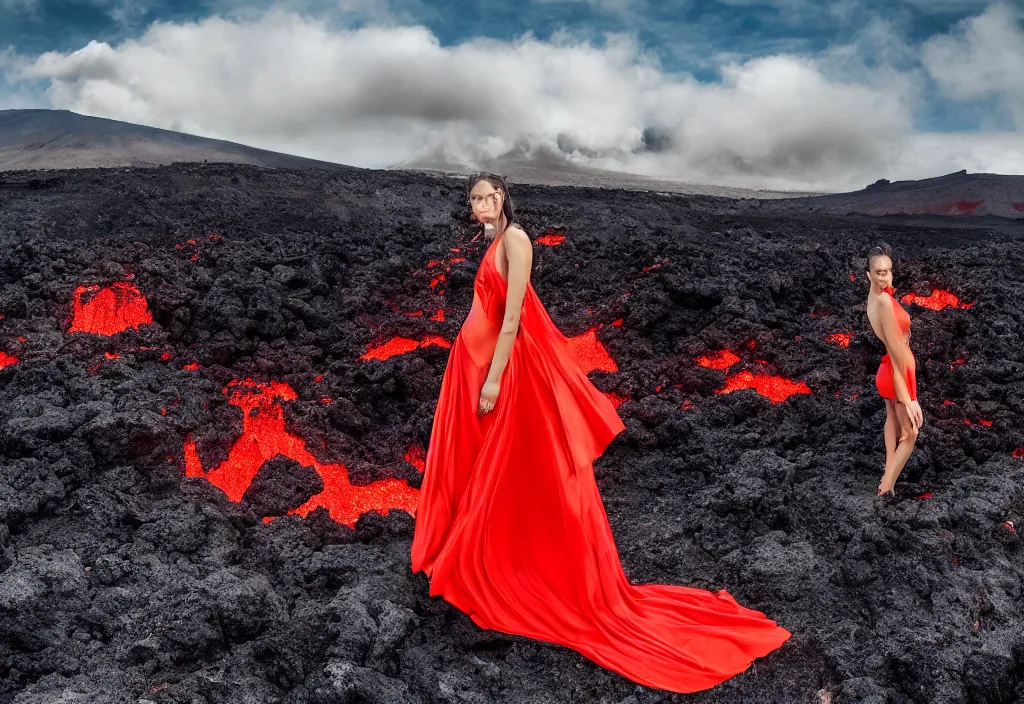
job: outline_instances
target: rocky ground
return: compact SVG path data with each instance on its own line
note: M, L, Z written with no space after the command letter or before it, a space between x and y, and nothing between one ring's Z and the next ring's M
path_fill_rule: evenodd
M595 385L619 399L626 428L595 468L626 570L632 580L726 589L742 603L763 611L794 634L782 648L715 689L685 697L640 687L563 648L480 630L462 613L427 595L427 582L407 565L414 518L401 508L413 493L450 342L468 308L482 243L469 220L461 183L447 177L353 170L276 171L244 166L183 166L22 174L0 194L0 702L32 703L599 702L609 704L672 702L1015 702L1024 697L1024 566L1019 529L1024 527L1024 283L1024 225L997 219L847 217L710 197L548 187L513 188L523 225L536 240L534 284L559 326L573 337L592 330L618 368L591 372ZM864 316L863 253L880 239L897 251L896 284L913 319L921 401L927 422L894 503L873 499L882 466L884 408L872 385L880 353ZM797 391L778 403L749 388L762 382L761 391Z

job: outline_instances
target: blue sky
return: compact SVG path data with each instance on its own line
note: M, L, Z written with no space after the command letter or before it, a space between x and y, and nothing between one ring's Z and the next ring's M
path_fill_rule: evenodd
M345 89L327 106L318 92L295 93L289 77L266 66L254 68L238 101L265 105L276 84L282 95L342 120L383 109L367 127L368 138L385 139L382 125L410 130L450 156L453 130L470 121L490 151L521 144L580 144L572 159L600 158L594 165L685 177L692 174L734 182L797 183L801 165L828 172L848 157L850 134L860 128L842 115L835 101L869 105L867 119L881 133L903 130L903 137L932 145L945 133L975 169L1000 150L992 135L1005 137L1012 152L1024 126L1024 86L1003 63L1024 45L1024 1L930 0L541 0L430 3L420 0L298 0L282 3L211 0L205 3L121 0L0 0L0 107L58 107L318 156L377 166L367 152L348 145L319 155L291 114L273 124L177 101L146 83L167 77L170 63L178 97L231 66L233 87L239 85L238 66L215 52L217 46L258 58L261 43L290 56L313 52L309 44L323 41L322 51L292 69L321 86L352 67L403 84L395 56L413 59L413 71L425 70L405 49L415 45L436 72L461 71L459 61L486 62L490 51L506 73L494 80L493 96L511 92L525 100L544 99L544 115L593 107L593 101L572 102L574 76L550 79L549 72L579 61L586 85L614 84L640 69L657 73L642 92L624 89L604 95L606 103L622 98L645 106L626 116L618 113L603 126L560 118L540 130L525 112L512 127L503 113L500 129L479 122L480 109L454 110L440 127L434 115L447 110L421 95L400 106L393 97L373 96L372 107L357 106ZM793 147L794 135L783 135L770 156L746 136L760 124L731 120L742 135L714 134L723 147L711 154L692 147L659 160L627 144L648 127L673 135L676 146L708 138L710 126L687 116L666 120L666 111L691 109L711 120L714 109L763 111L766 120L786 119L787 110L821 112L807 129L822 127L822 135ZM943 167L923 163L924 153L906 153L896 167L877 153L865 169L885 164L899 172ZM344 44L357 45L372 35L378 43L396 42L389 50L366 49L357 57L345 55ZM391 147L380 150L382 158L411 159L418 154ZM791 81L769 96L749 83L756 78L760 85ZM509 76L516 72L552 83L532 94L528 78ZM286 32L283 21L267 22L270 16L294 18L297 25ZM317 79L319 61L340 61ZM325 120L309 125L322 144ZM400 126L422 109L423 121ZM977 83L965 72L970 67L984 78ZM402 29L419 28L413 40ZM778 105L782 93L792 104Z
M567 31L599 41L604 33L624 30L635 33L644 48L657 54L669 71L690 71L709 81L717 77L708 57L725 52L751 57L767 53L820 51L832 44L849 42L866 23L876 19L891 22L908 42L919 42L955 27L956 23L984 11L990 3L985 0L866 0L862 2L721 0L674 0L634 2L571 0L551 0L424 2L417 0L379 3L343 2L290 2L284 6L343 25L360 27L382 15L367 8L373 4L386 5L397 20L427 26L445 46L483 36L507 40L528 32L547 39L556 31ZM272 2L171 2L159 0L0 0L0 45L26 54L79 49L91 40L115 43L140 35L153 21L196 21L214 14L243 17L270 8Z

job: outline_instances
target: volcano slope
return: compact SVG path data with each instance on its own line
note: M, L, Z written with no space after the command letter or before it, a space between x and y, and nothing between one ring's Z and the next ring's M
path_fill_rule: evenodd
M628 426L595 466L622 559L630 579L725 590L794 633L783 647L717 688L685 697L637 686L566 649L478 629L464 614L429 596L426 578L410 574L408 557L423 454L450 344L471 301L473 275L484 244L468 219L462 182L444 177L390 172L287 171L223 165L180 165L158 168L25 173L0 198L0 702L56 702L472 702L1014 702L1024 696L1024 609L1020 528L1024 527L1023 240L1010 221L846 217L762 209L760 202L607 190L512 186L522 223L535 240L534 287ZM925 426L894 503L873 499L884 460L884 406L872 387L880 353L864 316L863 252L880 239L896 250L896 289L912 317Z

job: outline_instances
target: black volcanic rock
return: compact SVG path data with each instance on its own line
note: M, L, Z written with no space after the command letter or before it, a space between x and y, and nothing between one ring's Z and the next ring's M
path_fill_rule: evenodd
M627 427L594 468L629 579L727 590L742 604L762 610L794 634L782 648L711 691L677 696L637 686L566 649L485 630L429 592L427 580L408 569L413 518L402 510L366 513L350 528L318 509L305 518L281 515L324 486L312 470L285 453L262 465L239 504L203 478L185 478L186 466L214 471L249 433L279 424L289 453L347 467L353 486L393 477L419 487L422 477L405 453L426 446L448 350L435 344L384 359L360 358L395 337L454 339L472 300L473 273L484 245L467 219L462 181L421 174L191 164L168 167L17 174L40 187L0 188L0 351L19 360L0 369L0 702L243 702L701 702L1013 702L1024 698L1024 572L1019 530L1024 524L1024 302L1022 225L1005 218L875 217L814 212L805 201L773 202L605 190L512 186L524 228L536 238L557 227L564 244L535 244L533 282L557 324L568 336L594 331L620 369L590 374L599 389L629 398L618 409ZM883 466L883 405L872 384L881 351L865 319L864 252L880 239L895 247L898 294L948 289L972 307L932 310L909 304L925 425L895 502L873 497ZM69 332L76 286L107 285L131 281L145 297L154 322L108 336ZM768 372L806 383L811 391L774 403L750 390L717 394L738 371ZM694 359L727 347L741 359L728 371L700 367ZM854 333L847 348L825 340L838 332Z
M304 466L289 458L278 456L264 463L243 496L242 503L245 508L260 516L280 516L286 514L288 510L299 506L315 494L324 490L323 482L313 467Z

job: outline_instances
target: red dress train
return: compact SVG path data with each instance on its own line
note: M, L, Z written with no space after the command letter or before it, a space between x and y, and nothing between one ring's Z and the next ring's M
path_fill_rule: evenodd
M487 250L476 275L472 307L451 350L435 413L412 545L412 571L429 575L431 595L439 595L468 614L479 627L561 644L641 684L681 693L709 688L746 669L752 660L776 649L791 635L759 612L739 605L729 594L678 586L631 585L624 573L594 476L592 463L624 427L610 401L591 384L529 284L522 307L519 332L503 375L495 408L483 417L475 412L503 319L506 283L495 266L495 240Z

